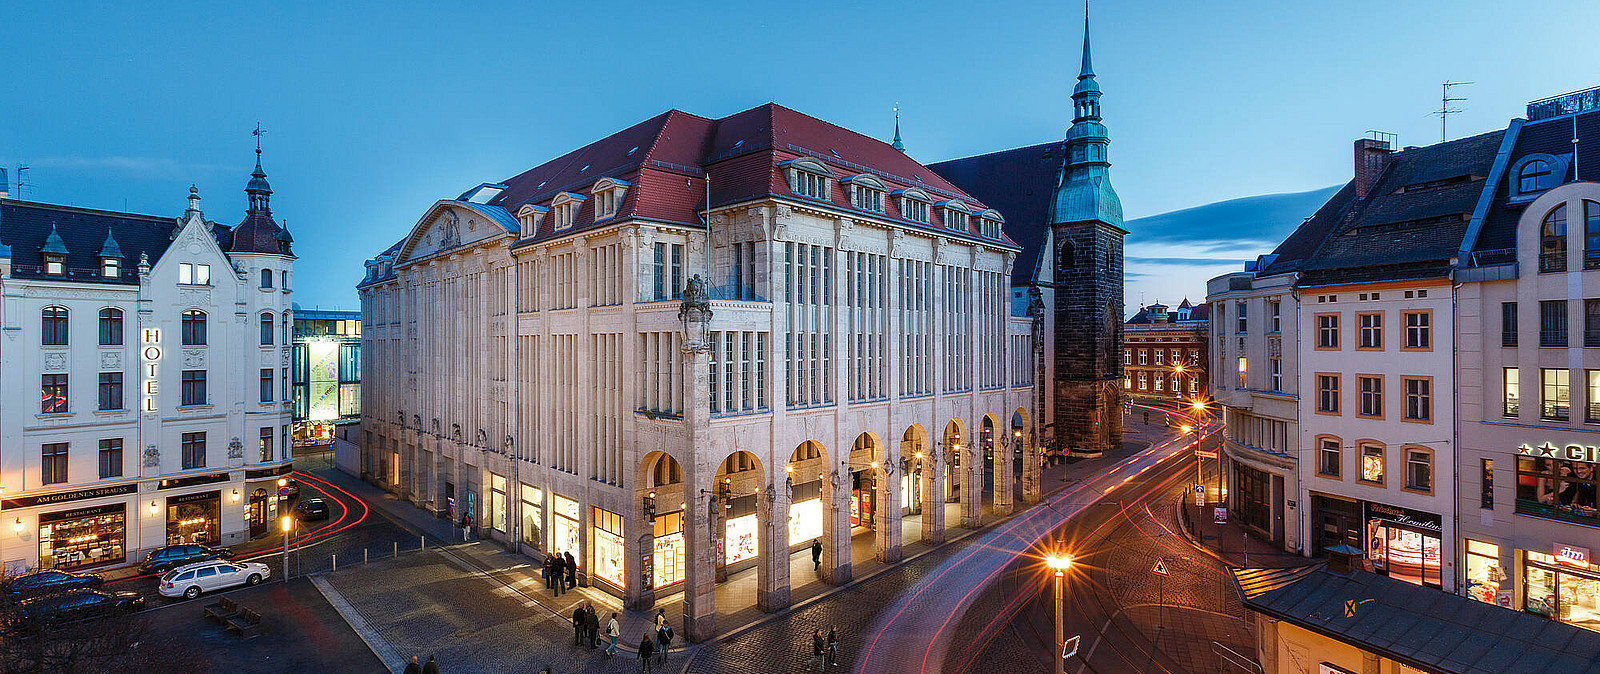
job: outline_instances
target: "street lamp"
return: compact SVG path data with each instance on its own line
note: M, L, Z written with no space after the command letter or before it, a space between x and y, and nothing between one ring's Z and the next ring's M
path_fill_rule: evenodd
M288 562L289 548L289 541L290 535L294 528L294 518L289 515L285 515L281 518L280 523L284 538L283 545L283 561L282 565L283 569L283 578L286 582L289 577L289 566Z
M1201 444L1203 427L1206 421L1205 416L1207 409L1206 403L1199 399L1195 399L1190 402L1190 407L1193 412L1193 426L1184 423L1180 428L1185 435L1192 430L1195 434L1195 444L1197 483L1204 491L1204 483L1202 467ZM1196 504L1201 507L1205 504Z
M1054 647L1053 651L1054 669L1054 674L1064 674L1064 658L1059 656L1064 647L1063 585L1065 573L1072 565L1073 559L1070 554L1053 554L1045 558L1047 568L1053 569L1054 599L1055 610L1054 617Z

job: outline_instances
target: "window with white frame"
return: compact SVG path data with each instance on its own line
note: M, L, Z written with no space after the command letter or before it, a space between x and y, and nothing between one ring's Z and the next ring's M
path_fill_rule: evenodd
M551 209L554 213L554 229L559 230L570 228L575 222L579 211L586 198L582 195L566 192L562 192L552 202Z
M979 296L979 326L980 388L997 388L1005 385L1004 375L1005 323L1009 316L1009 279L1002 273L987 271L977 271Z
M944 285L944 304L945 368L944 387L946 391L966 391L972 388L973 373L970 335L972 330L972 282L970 269L952 266L940 266Z
M887 316L886 312L888 283L885 278L888 262L887 256L867 253L847 252L845 260L846 305L847 309L846 356L849 370L848 397L851 401L878 399L888 395L886 382Z
M653 245L653 263L652 268L653 300L675 299L680 298L684 285L684 245L658 242Z
M902 396L928 395L932 393L932 354L933 350L932 321L930 307L932 300L932 264L913 260L901 260L900 303L902 315L900 329L902 333Z
M520 226L520 236L525 237L530 237L535 235L539 226L550 209L545 207L533 204L526 204L517 210L516 217Z
M864 210L880 213L884 212L884 197L887 191L882 182L867 174L861 174L848 179L850 198L852 206Z
M628 182L617 179L606 178L597 182L591 192L595 199L595 221L613 217L617 213L629 186Z
M946 229L963 232L969 231L969 219L970 209L962 202L955 200L941 202L943 223Z
M780 164L787 172L791 190L798 195L827 201L830 197L829 185L834 175L831 169L823 163L810 159L789 160Z
M833 291L832 267L833 249L809 244L785 243L784 267L788 320L788 331L785 336L787 400L790 407L818 405L833 402L833 392L831 334L833 329L831 299Z
M1002 238L1002 221L998 213L992 210L984 212L979 218L980 230L981 237L992 239L998 239Z
M210 285L210 264L179 263L178 283L188 285Z

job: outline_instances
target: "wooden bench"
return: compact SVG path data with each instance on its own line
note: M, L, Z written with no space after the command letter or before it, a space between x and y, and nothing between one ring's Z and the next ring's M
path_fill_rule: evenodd
M239 608L233 600L225 596L217 602L204 607L204 614L207 619L219 624L224 624L239 614Z
M226 625L228 630L238 632L241 637L247 639L259 636L261 629L260 623L262 619L259 614L247 608L240 608L238 616L228 619Z

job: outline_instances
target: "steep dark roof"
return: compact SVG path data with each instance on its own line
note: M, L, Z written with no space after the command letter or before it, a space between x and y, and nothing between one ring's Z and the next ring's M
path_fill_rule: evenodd
M1027 285L1035 280L1039 265L1039 252L1049 228L1051 199L1060 179L1065 159L1065 140L931 164L929 168L1002 213L1006 219L1004 229L1007 236L1021 246L1013 270L1013 285Z
M1456 254L1503 137L1503 130L1437 144L1393 152L1365 198L1356 198L1353 183L1340 190L1274 252L1279 256L1263 273L1302 272L1302 286L1448 275L1450 259Z
M1234 569L1244 604L1254 611L1426 671L1495 674L1514 671L1572 674L1600 672L1600 633L1363 571L1338 573L1321 566L1311 569L1264 570ZM1345 606L1351 601L1354 615L1346 617Z
M1514 249L1516 245L1516 225L1530 200L1522 199L1514 202L1516 177L1507 173L1495 187L1494 197L1485 219L1484 227L1473 247L1475 251ZM1518 134L1507 167L1508 171L1527 155L1541 153L1562 157L1573 153L1574 115L1567 115L1525 123ZM1579 140L1577 162L1578 178L1587 181L1600 181L1600 112L1590 111L1576 115L1577 133ZM1568 160L1565 172L1553 182L1556 186L1573 180L1573 162Z
M178 219L71 207L6 199L0 199L0 244L10 248L13 265L11 274L18 278L57 278L43 275L41 252L53 226L67 249L67 280L106 283L136 284L138 280L136 265L142 253L154 264L170 244ZM102 278L99 255L110 231L122 255L121 276L115 280ZM230 239L229 227L209 222L220 245L226 250Z
M234 229L231 244L223 248L229 252L245 252L291 255L291 240L286 229L277 224L269 212L256 211L248 213L243 221Z

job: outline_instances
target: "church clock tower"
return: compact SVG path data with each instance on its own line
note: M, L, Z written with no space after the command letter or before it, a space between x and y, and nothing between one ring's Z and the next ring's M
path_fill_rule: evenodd
M1053 434L1056 446L1082 457L1097 457L1122 444L1122 410L1123 240L1124 235L1121 202L1110 184L1108 157L1109 138L1100 110L1101 93L1091 65L1089 28L1086 14L1081 71L1073 95L1075 115L1066 138L1065 164L1054 195L1050 223L1050 240L1053 246L1054 323L1053 348L1054 361Z

